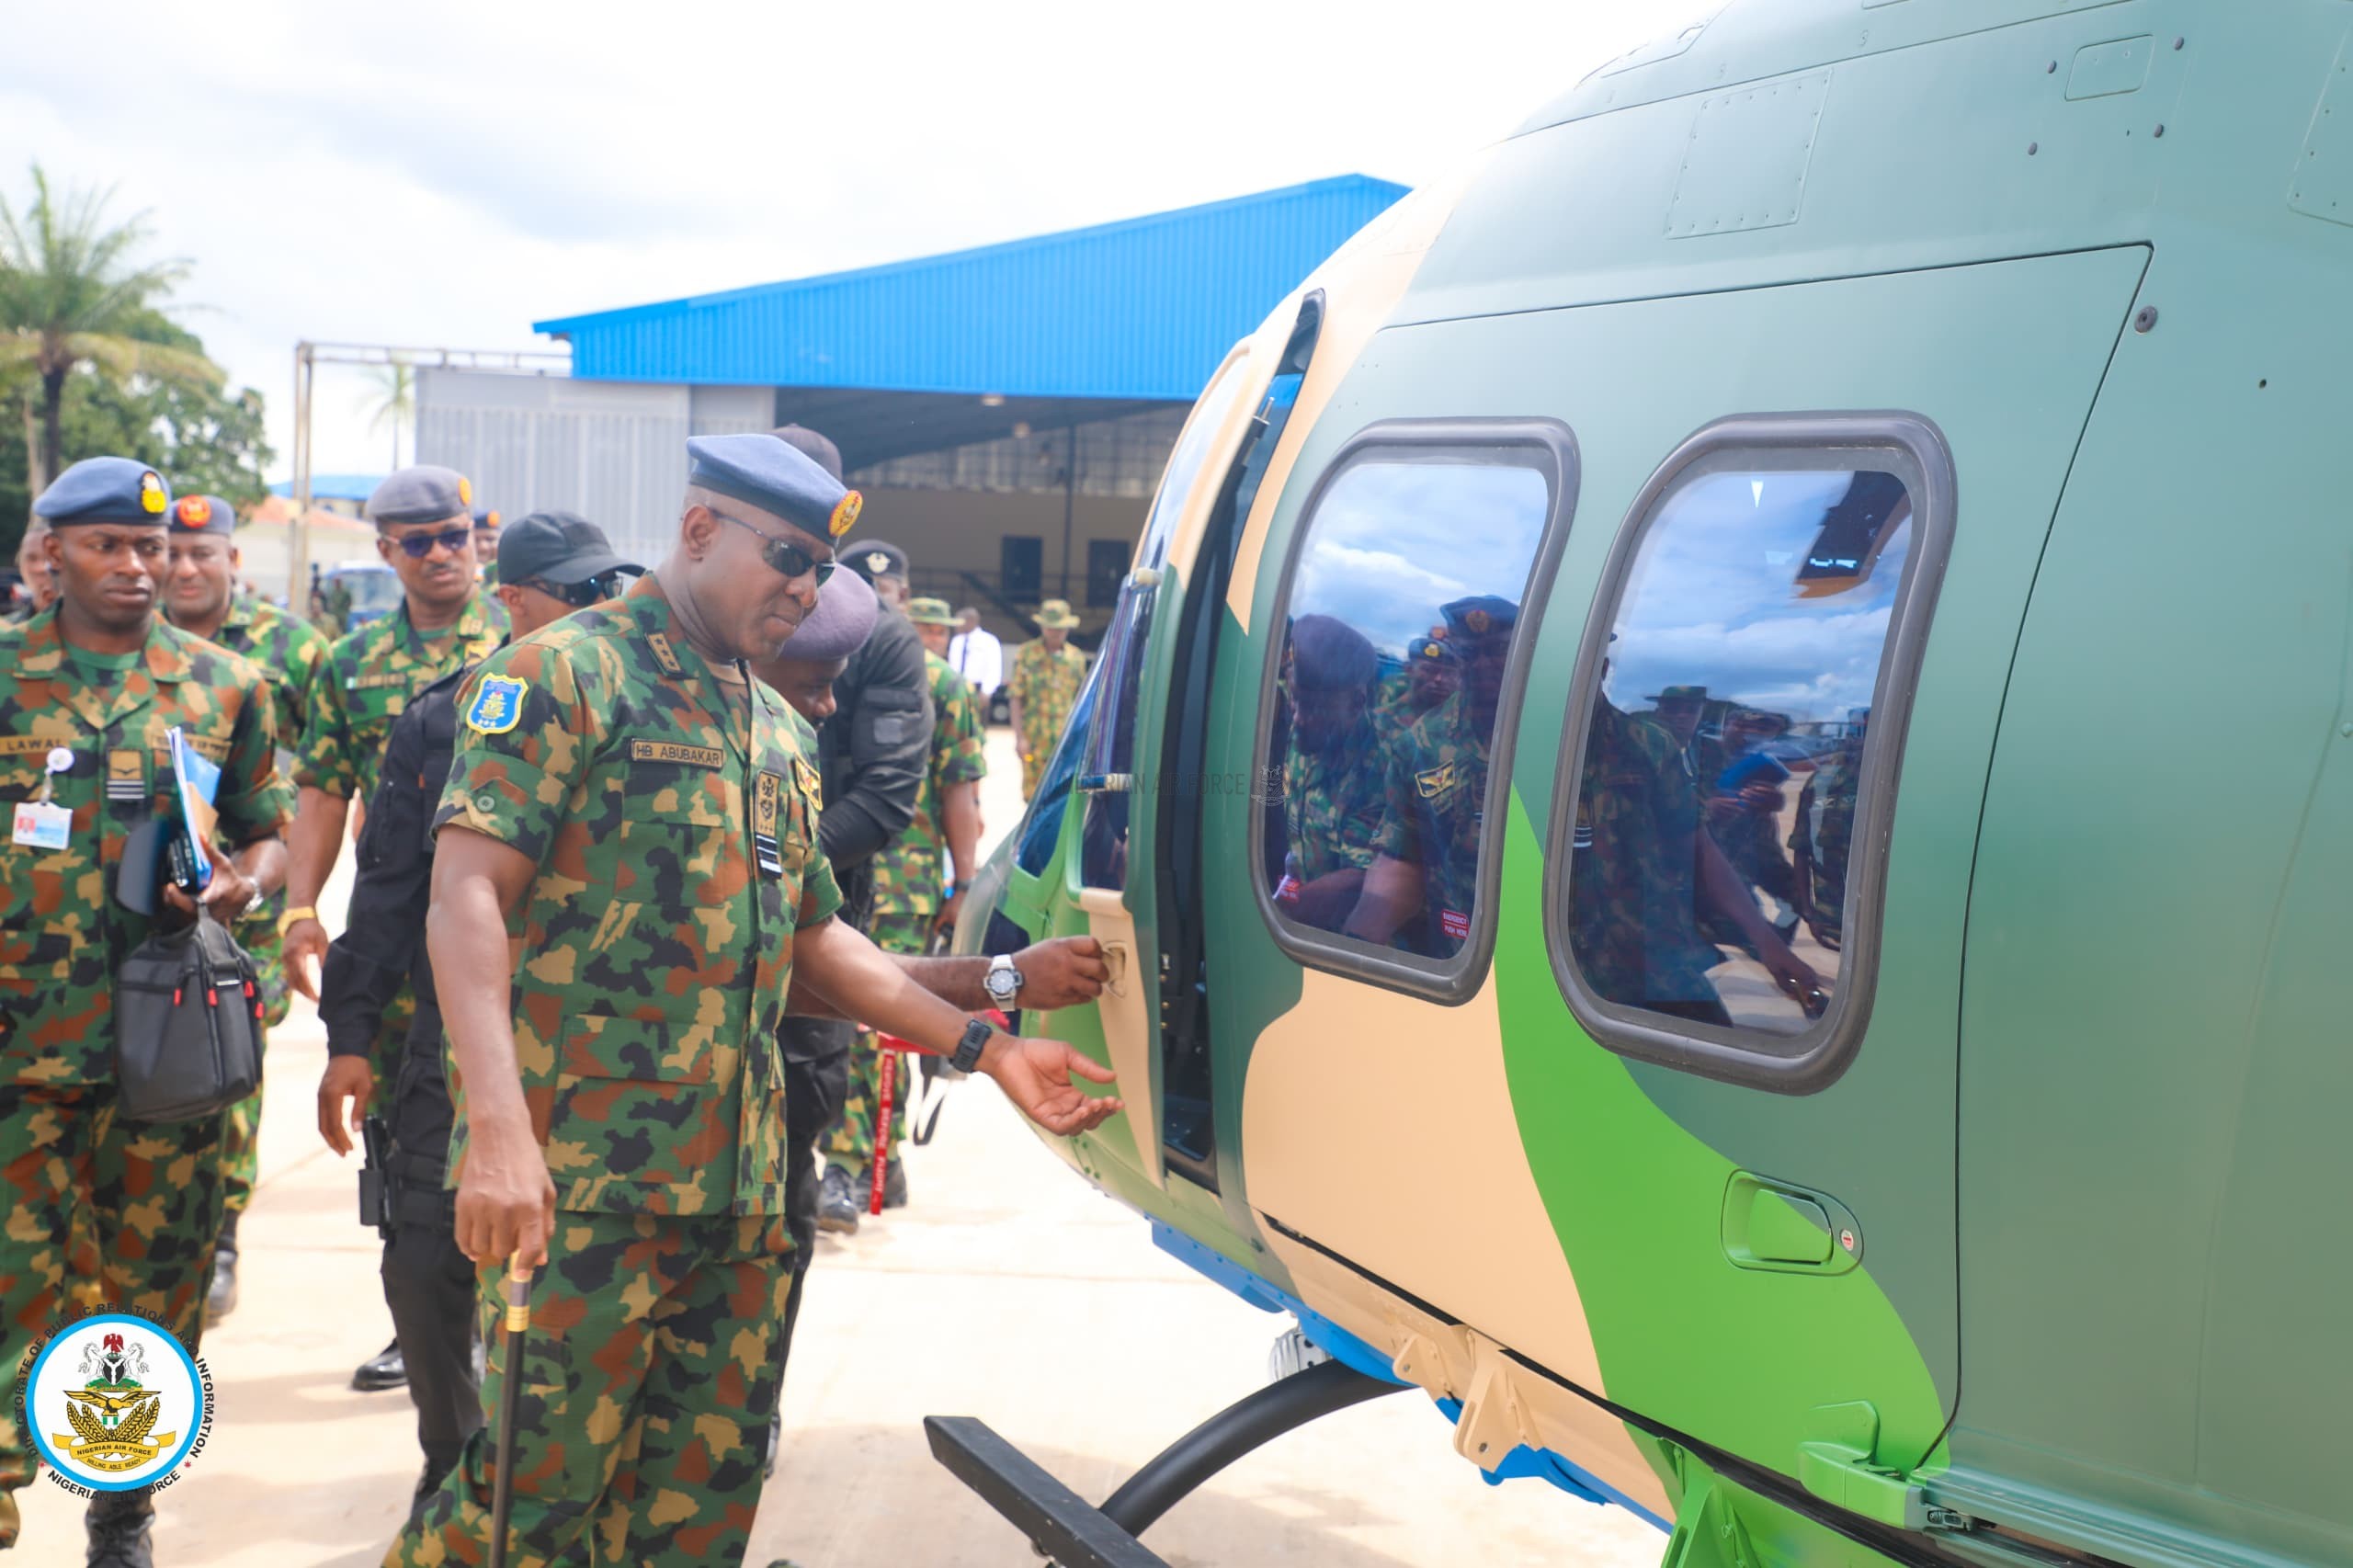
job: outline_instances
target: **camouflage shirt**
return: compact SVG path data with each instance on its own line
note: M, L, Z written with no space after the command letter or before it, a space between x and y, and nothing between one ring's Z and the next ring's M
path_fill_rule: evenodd
M1296 730L1282 776L1287 852L1293 871L1304 882L1338 871L1370 866L1387 808L1386 756L1370 716L1363 716L1330 747L1313 752L1299 749Z
M723 681L673 629L671 605L651 576L619 599L574 615L487 659L460 689L456 754L436 820L487 835L525 855L539 869L511 920L514 1039L522 1085L563 1210L670 1215L781 1215L788 1164L783 1062L774 1040L790 981L794 932L832 917L841 895L816 835L819 788L813 733L762 684ZM459 1084L449 1177L460 1170L466 1140L464 1096Z
M209 641L247 658L263 669L272 690L278 746L290 752L299 745L307 716L315 673L329 645L329 640L311 626L264 601L243 595L233 597L222 623ZM260 971L270 1024L282 1022L289 1007L278 918L286 906L283 888L256 903L236 927L236 937L255 960Z
M1671 733L1602 702L1595 711L1580 778L1571 871L1572 949L1589 985L1605 999L1631 1006L1652 1002L1707 1002L1720 999L1706 975L1723 957L1699 931L1696 903L1699 798L1682 747Z
M1389 739L1382 818L1373 846L1381 856L1419 866L1424 876L1422 947L1439 956L1450 956L1467 937L1475 904L1480 845L1488 780L1489 736L1481 730L1469 704L1459 693L1415 720Z
M1859 746L1850 745L1820 759L1802 790L1789 846L1804 862L1814 924L1834 942L1842 938L1848 865L1860 778Z
M873 857L873 918L878 933L892 919L926 928L942 905L945 795L949 787L978 780L985 775L984 732L977 699L965 681L946 661L926 652L925 661L935 719L927 769L918 786L911 824Z
M1020 749L1041 759L1056 746L1086 677L1088 662L1086 653L1066 643L1059 652L1049 650L1042 638L1021 644L1012 657L1007 687L1021 710Z
M147 819L177 819L165 733L179 726L195 750L222 768L215 798L220 838L236 847L280 833L291 807L290 793L275 765L276 733L270 703L256 698L267 677L252 662L154 619L143 650L118 661L69 649L60 639L53 609L0 632L0 790L13 806L40 799L50 753L61 748L72 755L72 767L51 777L51 802L73 812L69 842L62 851L6 843L0 891L0 1082L28 1084L107 1083L114 1077L112 997L118 966L152 930L152 922L116 901L114 884L128 832Z
M348 801L371 796L390 727L411 698L439 678L484 658L505 640L508 623L504 608L484 592L478 589L453 627L428 638L411 627L405 603L392 614L337 638L328 650L313 682L294 782Z

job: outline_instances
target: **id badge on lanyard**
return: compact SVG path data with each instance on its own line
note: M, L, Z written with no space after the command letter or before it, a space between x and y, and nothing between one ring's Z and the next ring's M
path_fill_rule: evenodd
M15 846L60 852L69 847L73 812L52 801L54 776L72 770L74 760L73 752L61 746L49 752L40 794L36 800L20 802L15 807L12 842Z

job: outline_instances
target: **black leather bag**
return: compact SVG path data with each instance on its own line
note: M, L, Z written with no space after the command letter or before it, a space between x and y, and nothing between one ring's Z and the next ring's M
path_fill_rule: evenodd
M181 930L153 936L130 955L118 976L114 1007L118 1114L137 1123L188 1121L217 1114L256 1090L261 1084L263 1004L256 962L209 913Z

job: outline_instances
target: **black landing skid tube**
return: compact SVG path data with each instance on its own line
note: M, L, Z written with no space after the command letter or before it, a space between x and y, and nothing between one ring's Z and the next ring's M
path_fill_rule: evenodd
M1180 1501L1233 1462L1290 1431L1336 1412L1409 1386L1370 1378L1336 1361L1322 1361L1253 1392L1203 1423L1146 1464L1097 1509L975 1417L926 1417L925 1429L935 1458L1031 1540L1038 1551L1063 1568L1169 1568L1164 1560L1140 1543L1139 1537Z

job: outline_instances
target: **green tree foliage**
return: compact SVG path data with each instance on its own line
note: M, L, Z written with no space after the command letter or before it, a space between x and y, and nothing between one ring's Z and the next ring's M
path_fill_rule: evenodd
M164 316L159 304L188 274L184 262L139 262L149 231L142 213L117 225L107 220L108 192L55 191L38 165L30 173L34 198L20 212L0 200L0 564L12 558L34 495L48 478L82 457L108 453L139 459L164 472L176 492L196 489L249 506L264 494L262 471L274 456L265 439L261 396L250 390L229 395L198 337Z

